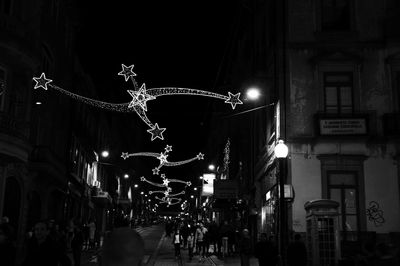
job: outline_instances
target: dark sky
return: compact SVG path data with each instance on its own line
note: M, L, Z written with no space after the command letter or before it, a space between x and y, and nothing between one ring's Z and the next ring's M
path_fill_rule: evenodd
M125 90L134 88L131 83L125 82L122 76L116 75L121 69L121 63L128 65L135 64L134 71L137 75L136 79L140 85L145 82L147 88L165 87L169 86L184 87L212 91L214 87L219 85L218 78L218 70L230 41L236 18L238 4L236 0L207 0L131 1L98 1L93 5L87 3L92 1L80 1L81 24L78 39L79 54L84 68L92 77L97 88L105 93L102 100L112 102L129 102L132 98ZM168 128L164 135L165 141L155 140L146 152L162 152L166 144L174 145L169 160L183 160L194 156L201 150L207 136L207 129L204 125L210 101L219 101L229 109L229 105L220 100L191 96L165 96L149 102L147 115L153 123L157 122L160 126ZM183 176L190 175L190 165L182 168ZM133 112L131 123L143 123ZM145 137L150 138L150 134L145 131Z

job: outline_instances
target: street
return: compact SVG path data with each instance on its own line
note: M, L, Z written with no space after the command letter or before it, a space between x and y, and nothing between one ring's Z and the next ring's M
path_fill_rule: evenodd
M158 225L154 225L147 227L139 227L135 229L143 238L145 242L145 255L143 259L143 265L150 266L167 266L178 265L195 266L199 265L203 266L214 265L232 265L230 266L240 265L240 259L238 255L221 260L213 255L207 258L203 261L199 261L198 255L195 255L190 262L188 258L188 253L186 249L181 249L181 259L175 260L174 251L171 238L165 237L164 234L164 227L163 223ZM93 266L98 264L94 251L85 251L82 255L82 266ZM250 265L254 266L258 265L257 259L251 257Z

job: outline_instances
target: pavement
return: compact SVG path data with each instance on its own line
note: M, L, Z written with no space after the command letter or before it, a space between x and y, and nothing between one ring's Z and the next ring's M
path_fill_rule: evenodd
M215 255L210 255L203 260L199 261L199 255L194 255L193 259L189 262L188 250L181 248L181 258L175 258L174 249L171 238L165 236L165 234L157 229L156 228L158 237L150 237L149 228L139 228L134 229L140 233L145 240L146 250L143 260L143 266L240 266L240 257L236 254L232 256L223 258L219 258ZM83 251L82 253L81 266L94 266L99 265L97 259L98 250L90 250L88 251ZM256 258L252 257L250 260L250 266L258 266L258 262ZM72 254L68 255L72 258Z

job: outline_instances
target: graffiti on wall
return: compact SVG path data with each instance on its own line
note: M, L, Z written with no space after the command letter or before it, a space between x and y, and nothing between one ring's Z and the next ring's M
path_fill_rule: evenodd
M383 210L380 209L379 204L375 201L371 201L369 204L369 206L366 211L367 216L369 221L373 222L374 223L376 227L381 226L384 222L385 224L385 220L383 216Z

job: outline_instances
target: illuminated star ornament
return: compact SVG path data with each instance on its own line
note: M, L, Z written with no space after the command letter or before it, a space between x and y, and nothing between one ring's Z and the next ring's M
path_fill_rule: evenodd
M200 153L196 156L192 158L185 160L173 162L168 161L167 158L169 156L169 152L172 151L172 146L168 145L164 149L165 151L161 153L144 152L134 153L122 152L122 153L121 157L125 160L129 158L130 157L136 157L141 156L154 157L158 159L159 160L159 164L156 168L152 169L153 173L153 175L159 175L160 169L164 166L176 166L186 164L192 162L196 160L204 160L204 154Z
M231 105L232 109L235 109L238 104L244 104L240 99L240 93L233 94L229 91L227 96L208 91L188 88L170 87L153 88L147 89L144 83L139 87L137 82L134 77L138 76L133 71L134 65L127 66L121 63L122 69L118 74L118 75L123 77L125 81L131 80L133 86L133 90L127 90L128 94L133 98L129 103L110 103L89 98L76 94L52 84L52 80L46 78L44 72L38 77L34 77L33 79L36 83L33 89L42 88L45 90L51 88L67 96L86 104L111 111L124 112L126 113L135 112L140 118L149 128L147 131L151 134L151 140L159 139L164 140L163 133L167 128L160 128L158 123L152 123L147 116L146 112L148 111L147 102L155 99L160 96L175 95L185 95L209 97L222 100Z
M34 87L34 89L41 88L43 88L45 90L49 89L47 88L47 84L51 83L52 81L51 79L47 79L45 75L45 73L42 73L40 77L39 78L35 78L35 76L33 79L36 83Z

